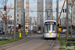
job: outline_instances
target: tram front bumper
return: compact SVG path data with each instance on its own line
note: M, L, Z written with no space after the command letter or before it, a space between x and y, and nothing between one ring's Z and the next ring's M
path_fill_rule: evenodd
M57 35L52 33L52 35L48 34L44 34L44 36L43 34L44 38L56 38L57 36Z

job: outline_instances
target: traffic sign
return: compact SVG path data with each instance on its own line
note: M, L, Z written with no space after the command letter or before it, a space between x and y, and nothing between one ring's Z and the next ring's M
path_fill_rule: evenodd
M23 27L20 28L23 29Z

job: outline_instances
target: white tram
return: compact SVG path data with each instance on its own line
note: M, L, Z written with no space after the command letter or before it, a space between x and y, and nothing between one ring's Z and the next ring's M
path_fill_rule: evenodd
M57 37L56 28L56 21L54 20L46 20L44 23L44 32L43 37L46 38L56 38Z

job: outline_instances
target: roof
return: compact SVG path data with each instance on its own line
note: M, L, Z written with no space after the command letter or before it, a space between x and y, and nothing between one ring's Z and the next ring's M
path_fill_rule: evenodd
M56 20L47 20L44 22L56 22Z

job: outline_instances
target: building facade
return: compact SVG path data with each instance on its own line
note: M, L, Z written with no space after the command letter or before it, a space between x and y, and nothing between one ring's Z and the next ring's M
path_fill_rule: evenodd
M29 0L26 0L26 15L25 22L28 23L29 23Z
M37 25L42 26L43 24L43 0L37 0Z
M75 0L72 8L72 24L75 25Z
M16 8L17 12L16 19L16 24L23 24L23 13L24 9L23 11L24 5L24 0L17 0L16 3L17 1Z
M52 0L45 0L45 12L46 10L45 15L45 20L52 20L53 19L53 15L52 4Z

